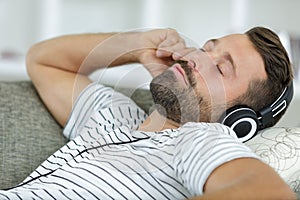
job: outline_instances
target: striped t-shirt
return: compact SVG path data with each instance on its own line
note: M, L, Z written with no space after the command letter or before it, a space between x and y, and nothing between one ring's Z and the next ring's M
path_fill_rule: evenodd
M184 199L203 194L203 187L208 177L212 171L222 164L236 158L245 157L257 157L246 146L231 136L231 130L225 126L219 124L199 123L188 123L177 129L170 129L159 132L146 132L136 131L147 116L136 104L127 97L109 88L93 82L79 96L64 131L65 136L72 140L56 152L44 162L20 185L7 191L0 191L0 199L90 199Z

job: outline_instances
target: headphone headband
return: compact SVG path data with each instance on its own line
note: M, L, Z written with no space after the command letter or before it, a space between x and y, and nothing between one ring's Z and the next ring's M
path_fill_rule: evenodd
M260 129L262 129L266 127L269 123L273 122L274 119L277 115L286 110L290 103L292 99L294 91L293 90L293 82L291 82L288 86L284 88L283 92L281 94L271 105L267 107L262 109L263 110L258 111L258 119L260 123Z

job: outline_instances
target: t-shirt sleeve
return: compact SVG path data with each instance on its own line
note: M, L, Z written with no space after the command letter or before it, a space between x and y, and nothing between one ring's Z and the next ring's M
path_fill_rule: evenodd
M202 195L203 193L203 188L210 174L219 166L229 161L239 158L259 158L245 145L232 136L231 129L223 125L215 123L216 124L200 123L189 123L182 127L182 131L184 131L184 136L178 143L177 150L174 157L176 172L178 178L190 192L193 196Z
M84 127L90 119L93 114L98 112L101 110L108 108L117 107L125 105L135 105L135 103L128 97L116 91L110 87L104 86L96 82L94 82L87 86L81 93L73 106L73 108L63 132L66 137L70 139L73 139L80 134Z
M111 89L95 82L87 86L80 94L76 100L72 108L72 112L71 113L64 129L63 134L69 139L74 139L78 134L79 136L80 131L83 127L91 115L95 110L101 106L101 104L98 104L108 99L111 95ZM98 101L100 100L101 102Z

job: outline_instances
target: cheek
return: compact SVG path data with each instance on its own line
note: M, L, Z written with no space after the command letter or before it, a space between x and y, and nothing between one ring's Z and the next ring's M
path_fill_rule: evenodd
M197 88L201 93L204 99L211 104L212 108L215 105L222 105L226 104L227 95L226 92L226 88L223 81L222 77L218 75L212 74L206 74L202 76L200 76L198 77L198 81Z
M201 112L200 119L201 121L216 122L217 122L220 117L222 113L224 113L227 107L227 100L226 96L225 87L223 83L224 82L219 79L209 79L209 81L205 79L200 79L200 80L197 85L196 89L203 99L203 103L200 108Z
M248 82L243 82L235 81L233 82L229 82L224 84L227 96L227 101L232 101L238 98L246 92L248 87Z

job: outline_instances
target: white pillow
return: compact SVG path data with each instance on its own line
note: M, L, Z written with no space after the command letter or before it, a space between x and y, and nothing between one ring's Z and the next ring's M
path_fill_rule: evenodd
M290 186L295 192L300 193L300 128L292 128L272 127L259 132L259 134L252 139L246 143L256 154L262 158L262 160L268 164L276 170L279 174Z

